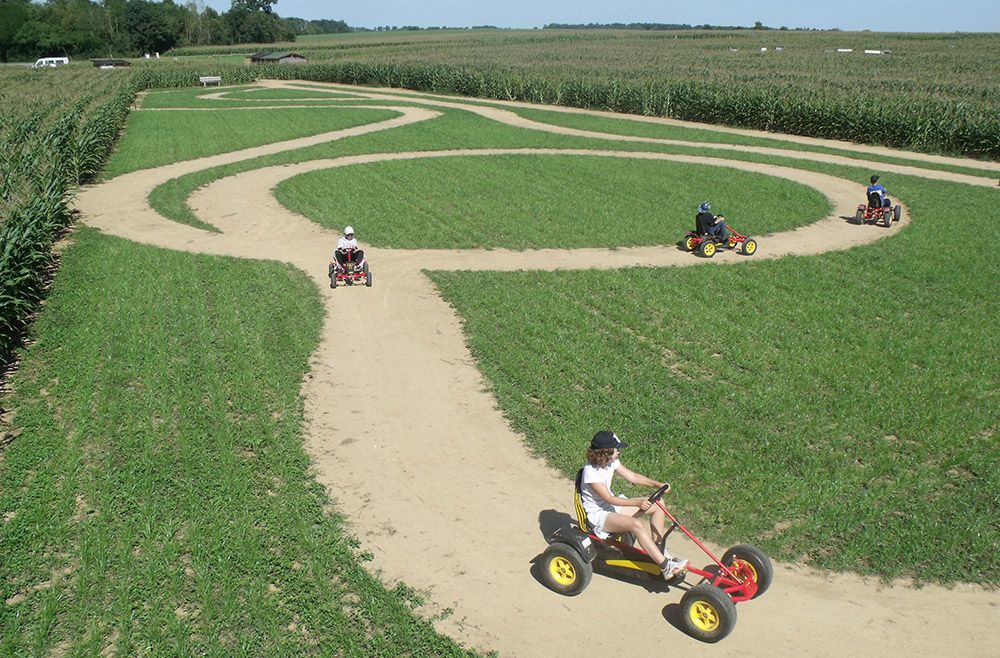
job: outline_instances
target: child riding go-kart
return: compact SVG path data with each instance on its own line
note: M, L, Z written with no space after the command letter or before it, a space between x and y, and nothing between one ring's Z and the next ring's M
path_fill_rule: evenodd
M350 248L338 249L334 252L334 260L328 265L328 274L331 288L336 288L339 282L349 286L363 282L365 286L372 287L372 275L363 253L360 249Z
M331 261L328 267L328 273L331 288L336 288L340 281L350 286L357 282L363 281L365 286L371 287L372 283L372 276L363 252L360 248L354 234L354 229L349 225L344 228L343 236L339 239Z
M759 549L749 544L739 544L727 550L720 560L686 529L663 505L661 498L671 487L666 483L647 499L661 508L671 523L662 541L677 528L699 547L713 563L704 568L689 567L665 582L668 586L681 587L688 573L700 576L701 580L693 586L687 586L681 601L681 622L687 634L706 642L716 642L729 635L736 623L736 603L750 600L764 594L773 580L773 568L768 556ZM540 561L541 576L546 585L555 592L568 596L579 595L591 581L595 560L605 566L643 572L662 582L661 566L656 563L641 549L634 546L629 535L601 539L589 526L581 501L580 493L582 470L577 474L575 501L577 525L558 529L548 540L549 544Z
M696 229L686 234L683 244L687 251L695 251L703 257L713 257L718 248L727 248L748 256L753 255L757 250L757 243L754 239L735 231L726 225L724 214L712 215L709 201L705 201L700 204L696 218Z
M891 227L892 222L900 220L902 209L898 204L894 206L884 205L882 197L875 193L869 194L868 203L858 205L853 221L854 224L862 225L869 222L879 224L887 228Z
M878 175L873 175L870 179L871 184L866 191L867 203L859 204L852 223L861 225L869 222L881 224L886 228L890 227L893 221L900 221L902 209L899 205L893 206L884 186L880 184Z

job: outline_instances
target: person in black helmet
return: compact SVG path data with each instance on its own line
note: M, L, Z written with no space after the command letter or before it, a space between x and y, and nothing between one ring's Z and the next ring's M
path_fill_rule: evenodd
M879 175L872 175L870 179L871 184L867 187L867 197L869 201L869 207L879 207L879 202L884 209L892 206L891 199L887 196L887 191L885 187L878 183L879 179Z
M715 215L711 213L711 205L708 201L704 201L699 205L696 217L696 229L699 235L709 235L717 238L724 243L728 243L730 233L726 225L724 215Z
M632 533L643 550L659 565L664 577L670 579L690 566L690 560L676 559L665 551L665 515L662 509L654 506L646 497L630 498L613 494L611 488L612 476L617 474L631 484L659 488L664 484L626 468L619 460L621 450L628 447L628 443L624 442L611 430L602 430L595 434L587 451L587 462L583 469L580 487L580 498L593 532L602 538L619 533ZM650 517L648 524L643 518L647 513Z

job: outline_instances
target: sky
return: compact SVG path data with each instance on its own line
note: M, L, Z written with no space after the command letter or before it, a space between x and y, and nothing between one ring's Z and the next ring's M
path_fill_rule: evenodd
M660 23L752 26L757 20L770 27L804 28L909 32L1000 32L1000 0L797 0L703 0L699 3L688 0L279 0L273 7L281 17L342 20L350 26L374 28L379 26L462 27L489 25L505 28L535 28L550 23ZM230 9L230 0L195 0L222 13Z

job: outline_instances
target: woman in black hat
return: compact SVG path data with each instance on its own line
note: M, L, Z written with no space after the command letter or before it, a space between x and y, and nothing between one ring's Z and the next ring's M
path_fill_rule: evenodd
M581 500L593 533L605 539L609 534L632 533L643 550L660 566L665 578L670 578L689 567L689 561L676 559L664 551L665 514L659 506L655 506L646 498L627 498L611 493L612 476L616 473L631 484L659 488L664 484L626 468L620 461L620 451L629 446L612 431L603 430L594 435L587 453L587 463L584 467L581 482ZM650 515L649 525L642 518L648 511Z

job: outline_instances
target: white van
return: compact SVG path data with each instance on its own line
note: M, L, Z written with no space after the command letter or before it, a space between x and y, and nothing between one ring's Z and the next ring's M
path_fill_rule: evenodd
M69 63L69 57L46 57L38 59L34 64L32 68L55 67Z

